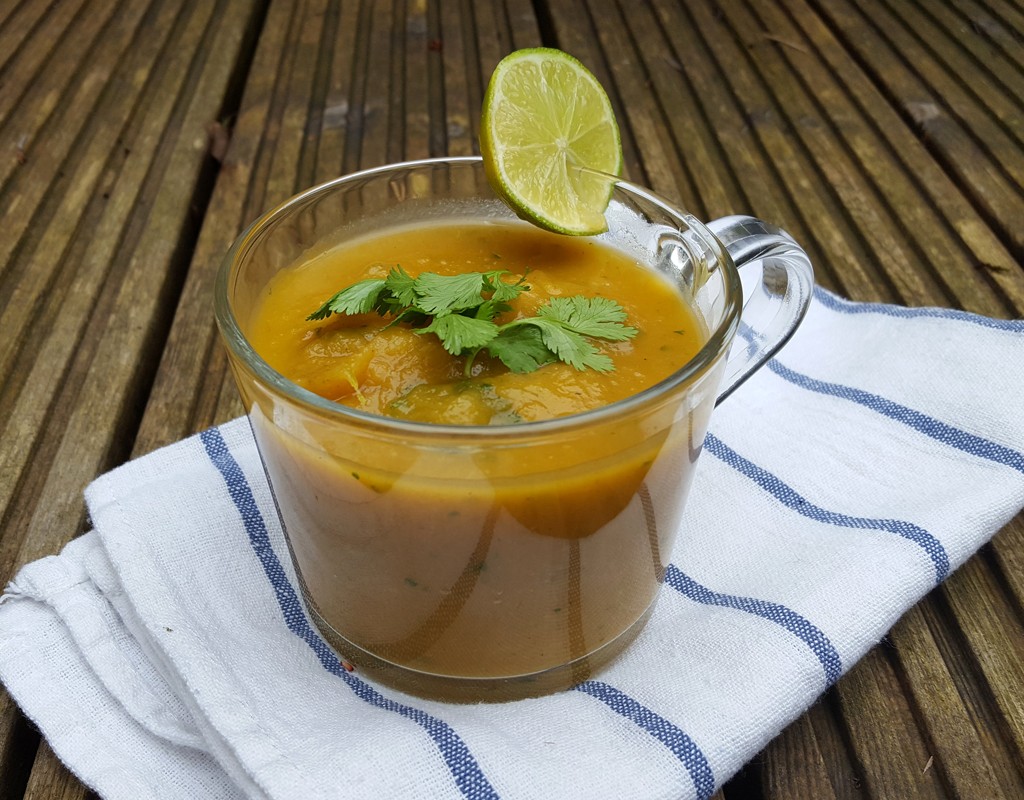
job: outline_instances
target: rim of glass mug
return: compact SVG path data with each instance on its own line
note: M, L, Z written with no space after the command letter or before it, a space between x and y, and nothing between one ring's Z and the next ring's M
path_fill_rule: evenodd
M545 420L483 426L428 423L386 417L339 404L301 387L271 367L249 343L232 309L231 292L248 252L272 231L274 222L348 185L362 184L369 179L434 167L477 166L482 173L482 158L473 156L404 161L352 173L306 189L261 215L238 236L221 263L215 282L215 318L226 344L253 375L299 405L361 425L376 426L409 436L438 435L467 439L483 436L493 440L590 425L644 407L697 378L728 354L744 309L739 269L731 253L742 253L744 267L758 260L767 274L772 268L772 254L782 255L772 274L784 283L786 313L776 307L770 322L776 330L730 362L716 401L720 402L790 339L805 314L813 279L809 260L792 238L779 229L749 217L728 217L706 224L647 189L622 179L616 179L609 212L614 210L617 199L623 195L648 203L677 223L680 231L691 232L704 252L700 258L714 257L715 264L703 266L707 273L691 275L694 295L710 274L722 270L722 317L697 354L667 377L629 397L595 409ZM792 260L800 262L794 276ZM690 268L700 272L699 264Z

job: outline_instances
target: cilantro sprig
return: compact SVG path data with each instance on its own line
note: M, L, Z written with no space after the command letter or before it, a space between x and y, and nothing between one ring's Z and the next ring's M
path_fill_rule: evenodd
M418 335L435 334L447 352L457 356L467 356L465 375L470 375L474 359L483 349L516 373L528 373L559 359L578 370L593 369L603 373L614 369L613 361L593 344L592 340L623 341L637 335L637 329L624 324L628 315L616 301L602 297L554 297L538 308L536 316L522 317L500 325L494 319L513 308L510 303L529 288L525 275L512 282L504 278L513 275L505 270L465 273L449 276L426 272L413 278L398 265L383 279L365 279L336 293L306 319L311 321L325 319L334 314L353 315L371 313L394 317L391 324L408 323Z

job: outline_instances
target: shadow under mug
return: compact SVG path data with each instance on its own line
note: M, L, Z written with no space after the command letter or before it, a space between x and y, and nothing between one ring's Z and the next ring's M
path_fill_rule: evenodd
M504 700L546 693L578 683L622 651L639 632L653 609L713 407L780 348L803 318L812 293L812 268L803 250L786 233L748 217L731 217L706 225L638 186L617 182L607 214L609 230L597 238L668 278L706 327L707 342L693 358L655 386L604 408L546 421L488 427L433 425L371 415L318 397L274 371L250 345L246 333L253 305L276 271L367 234L411 223L516 219L489 188L479 158L452 158L403 163L357 173L305 191L261 217L241 235L224 260L216 285L216 317L267 474L309 613L326 640L359 670L406 692L455 701ZM731 348L743 314L743 346Z

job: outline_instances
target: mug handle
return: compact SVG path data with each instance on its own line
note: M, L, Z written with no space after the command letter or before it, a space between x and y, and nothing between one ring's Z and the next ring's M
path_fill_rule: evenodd
M739 270L745 298L737 335L728 358L722 384L716 403L720 403L775 354L791 337L806 313L813 291L813 268L806 253L789 234L779 228L749 216L734 215L712 221L706 225L728 252Z

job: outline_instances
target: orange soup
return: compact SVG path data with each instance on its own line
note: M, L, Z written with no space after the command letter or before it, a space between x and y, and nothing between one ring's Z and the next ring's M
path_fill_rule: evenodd
M715 378L696 377L688 387L619 413L571 416L637 394L675 372L705 343L704 331L678 289L620 252L593 241L554 236L517 222L489 223L456 220L377 233L286 267L270 282L246 327L247 337L267 363L296 383L341 404L393 419L385 425L359 415L339 415L313 407L295 415L244 374L239 379L307 599L320 630L360 669L398 666L402 675L486 680L536 677L572 667L569 683L623 647L652 608L714 400ZM448 355L438 341L373 314L308 322L306 317L337 291L367 276L383 277L398 264L411 275L501 269L525 277L532 290L519 295L507 317L531 313L550 297L603 295L618 300L638 333L631 341L597 344L613 361L615 370L603 373L556 363L519 375L481 353L466 376L464 358ZM433 683L401 683L404 688L435 694ZM470 692L450 696L477 700L491 695Z
M248 335L253 346L270 365L296 383L328 399L372 413L425 422L478 425L533 421L582 412L621 400L657 383L689 360L706 341L693 312L667 280L618 251L592 240L555 235L522 223L420 226L392 231L330 251L279 273L267 288L251 319ZM306 317L335 292L365 278L383 278L398 265L413 277L425 271L446 275L504 269L514 278L524 275L530 290L519 295L502 319L530 316L551 297L598 296L616 299L639 334L629 341L598 344L614 360L613 372L582 371L558 361L531 373L514 374L495 359L477 358L469 378L464 373L464 358L449 355L434 336L422 336L375 313L307 322Z

